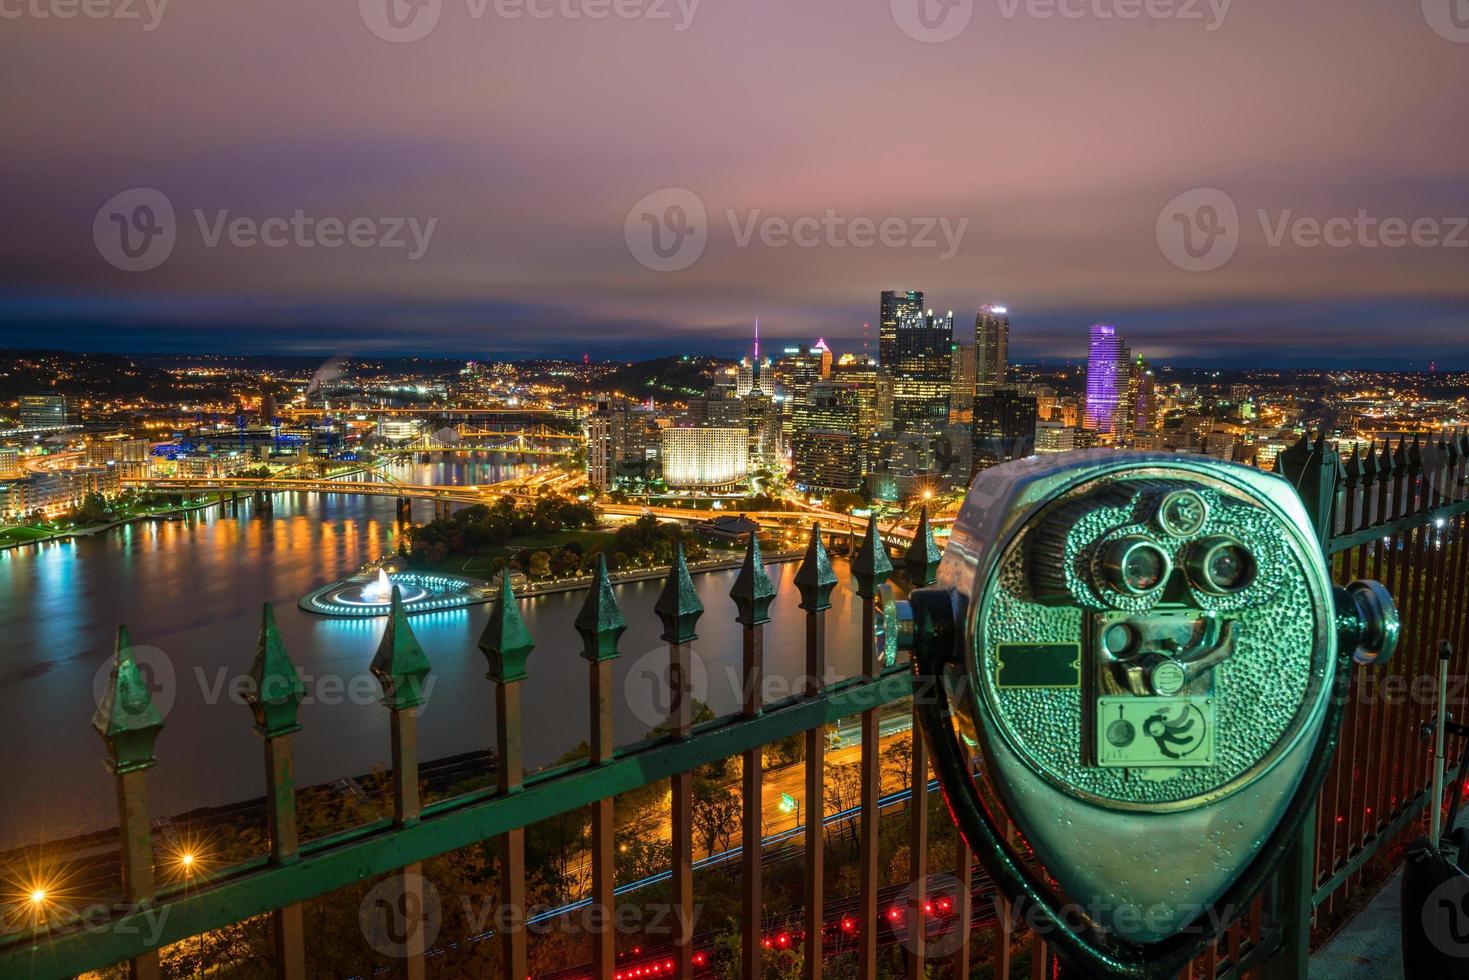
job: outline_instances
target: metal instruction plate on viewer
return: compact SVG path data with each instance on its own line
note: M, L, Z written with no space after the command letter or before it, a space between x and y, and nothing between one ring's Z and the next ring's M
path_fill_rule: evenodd
M1133 768L1210 766L1214 764L1215 737L1213 699L1209 697L1156 697L1110 696L1097 699L1096 732L1097 759L1100 766Z

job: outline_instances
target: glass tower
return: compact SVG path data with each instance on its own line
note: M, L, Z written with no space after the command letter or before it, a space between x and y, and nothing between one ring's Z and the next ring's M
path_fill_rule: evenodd
M924 297L923 291L883 291L881 295L879 325L879 365L891 373L897 356L897 340L899 325L903 318L922 314Z
M1117 434L1124 427L1127 413L1126 399L1129 351L1124 339L1112 325L1096 324L1090 328L1086 400L1083 428L1109 434Z
M1007 378L1008 346L1010 323L1007 308L1002 306L988 305L980 308L975 323L976 374L976 395L989 394L1005 386Z

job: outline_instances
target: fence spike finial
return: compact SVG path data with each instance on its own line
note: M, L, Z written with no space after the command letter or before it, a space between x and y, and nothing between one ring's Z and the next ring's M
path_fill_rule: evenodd
M893 568L886 546L879 535L877 518L874 514L869 516L867 529L862 546L852 566L852 573L855 580L857 594L864 598L875 598L879 590L891 575Z
M920 519L913 540L904 557L904 564L911 584L915 587L923 587L931 585L936 581L936 572L942 557L931 530L927 505L921 509Z
M737 607L736 621L748 628L770 622L769 609L776 594L776 590L765 569L758 542L758 531L750 531L744 560L729 593Z
M663 625L662 640L674 644L690 643L697 638L696 625L705 608L698 597L688 570L682 541L675 543L674 557L660 594L655 602L654 609Z
M589 661L596 662L618 658L617 644L626 627L626 622L613 592L606 564L605 554L598 554L592 583L585 601L574 622L575 627L583 641L584 647L581 656Z
M805 556L794 577L794 581L801 596L800 607L808 612L819 612L831 608L830 596L838 582L826 550L822 544L820 523L813 523Z
M501 684L523 680L527 675L525 667L529 653L535 648L532 638L526 627L513 591L510 569L502 569L500 590L478 645L489 661L488 678Z
M402 602L400 586L393 585L388 622L370 669L383 687L383 704L394 710L413 708L424 702L423 680L430 671L430 665L422 648L412 631Z
M297 714L300 701L305 692L301 679L286 651L278 630L271 603L264 603L262 611L261 627L255 655L249 674L249 684L242 694L255 716L257 730L265 737L270 738L298 731Z
M113 772L119 774L148 768L155 764L154 743L163 726L163 718L153 703L149 686L135 659L129 631L124 625L117 630L115 653L107 687L93 716L92 725L106 743L109 755L108 764Z

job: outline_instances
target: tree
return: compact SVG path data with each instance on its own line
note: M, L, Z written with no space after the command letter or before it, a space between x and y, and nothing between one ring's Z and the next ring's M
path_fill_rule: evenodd
M729 849L735 834L741 827L742 803L725 783L706 778L697 778L693 781L692 794L692 812L696 841L706 854L720 853Z
M551 573L551 557L546 551L536 551L529 556L528 571L529 576L533 578L548 578Z
M913 748L911 730L908 734L897 734L890 741L889 745L882 751L882 767L887 778L904 788L909 788L911 781L913 758Z
M826 811L833 813L839 813L854 809L861 804L861 779L859 762L845 765L832 765L827 767L824 789ZM856 818L849 818L843 821L844 831L855 839Z

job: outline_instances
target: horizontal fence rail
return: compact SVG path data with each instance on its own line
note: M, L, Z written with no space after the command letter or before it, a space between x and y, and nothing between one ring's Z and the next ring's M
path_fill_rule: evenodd
M383 877L389 903L416 909L429 899L423 862L485 844L508 925L429 942L412 931L395 937L399 973L424 977L445 949L473 943L493 948L498 976L529 977L529 925L612 903L643 886L667 887L673 929L668 941L633 954L618 948L612 929L593 931L555 976L606 979L708 975L717 960L757 978L771 948L800 950L803 977L820 978L833 956L849 957L863 980L896 971L919 979L942 957L947 975L967 977L983 958L1003 978L1028 954L1031 977L1051 976L1055 960L1041 939L1027 936L958 838L948 867L930 867L929 758L915 725L899 791L884 788L883 724L914 709L911 664L896 662L880 631L883 590L895 574L912 587L932 583L939 555L925 512L897 568L873 520L850 567L862 619L860 674L827 682L826 617L837 582L823 539L841 534L814 526L795 580L805 621L805 680L796 696L764 703L765 630L776 591L752 534L730 594L741 639L743 695L735 716L695 719L690 658L704 611L679 545L655 605L667 651L668 719L653 738L617 747L612 726L613 668L626 624L601 561L576 622L588 679L586 758L526 773L521 738L521 684L535 666L534 647L507 572L480 641L495 699L495 727L483 734L495 784L434 801L423 801L417 723L431 666L396 593L372 668L389 718L391 814L315 840L302 840L292 753L303 686L266 606L247 688L265 773L265 849L251 860L177 881L159 882L159 834L149 812L146 781L162 719L153 707L126 630L120 630L110 683L93 722L105 743L118 799L122 901L84 917L53 907L0 939L0 976L66 977L126 961L133 977L161 976L160 949L265 916L272 944L264 953L275 975L307 976L306 904L344 888ZM1296 976L1313 926L1328 928L1374 880L1372 864L1388 857L1429 806L1429 753L1420 733L1433 701L1414 700L1413 681L1433 676L1437 641L1454 644L1453 674L1469 677L1469 498L1469 437L1457 433L1340 455L1322 438L1304 438L1276 461L1314 518L1336 582L1377 577L1396 595L1406 628L1393 662L1355 671L1339 747L1297 860L1181 977ZM582 896L548 911L528 907L527 827L579 812L589 828ZM663 871L618 882L616 799L651 786L666 790L671 846ZM695 772L729 759L740 765L737 825L728 846L694 853ZM695 872L738 867L738 943L721 948L708 930L696 931ZM790 740L798 744L805 808L777 833L765 827L766 747ZM854 799L827 807L833 773L826 729L844 721L859 734ZM774 917L764 910L763 876L780 860L801 861L801 905ZM880 861L881 826L904 819L907 865L898 881ZM832 894L831 842L850 832L854 888ZM982 950L972 942L977 927L991 931L992 945Z

